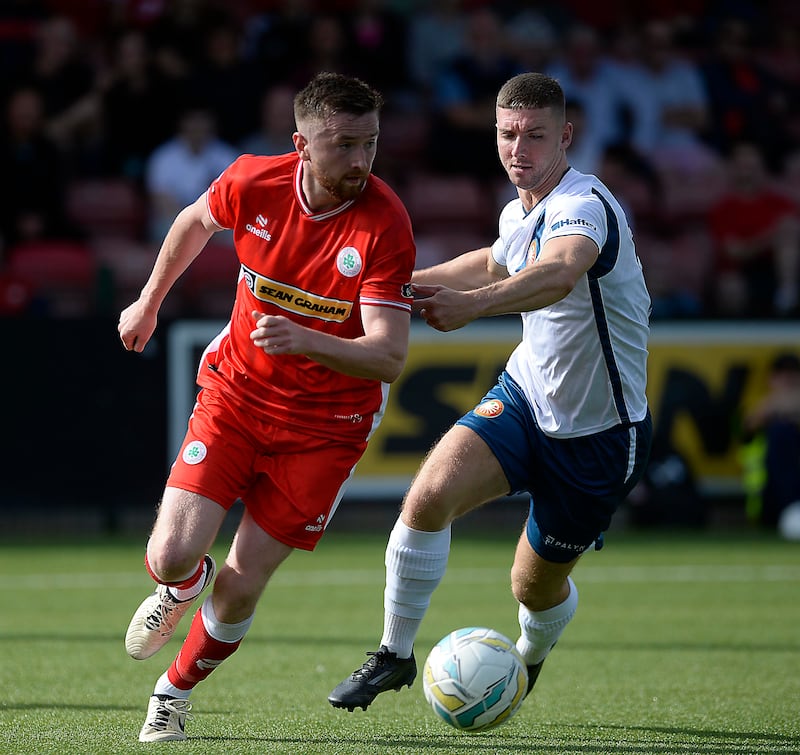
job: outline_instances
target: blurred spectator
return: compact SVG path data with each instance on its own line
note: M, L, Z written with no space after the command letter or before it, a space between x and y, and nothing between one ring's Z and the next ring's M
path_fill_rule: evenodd
M770 74L781 82L787 92L788 106L784 120L781 124L789 151L795 150L800 143L800 27L796 19L777 16L770 19L770 28L765 43L756 51L758 61ZM780 149L776 162L781 162L783 158L783 150Z
M800 31L796 24L779 17L772 19L766 43L756 51L756 56L760 65L776 78L784 81L793 91L796 96L800 85Z
M786 117L789 111L789 101L785 85L757 61L747 24L738 18L731 17L723 20L717 30L712 48L701 67L710 103L711 127L706 133L706 139L719 152L726 155L737 142L750 141L759 145L771 166L774 167L788 147L788 136L786 130Z
M437 80L433 100L433 117L429 147L429 162L432 169L448 173L468 173L480 179L501 177L502 171L498 164L495 146L495 103L497 91L510 78L521 70L509 54L505 32L500 17L489 7L482 7L471 12L467 18L467 47L463 52L446 63Z
M346 28L342 16L332 13L320 13L314 15L306 31L306 35L301 48L303 53L299 61L290 72L288 83L296 89L300 89L317 73L326 71L370 78L358 68L358 61L350 55Z
M775 527L783 510L790 504L800 500L800 359L795 353L780 353L770 365L766 393L744 417L743 430L745 469L745 485L748 492L748 512L752 520L765 526Z
M714 311L719 315L741 317L784 316L797 313L800 282L800 227L797 204L775 187L760 149L752 143L740 143L734 149L728 162L728 186L726 192L712 207L709 214L709 226L715 246L715 264L711 282Z
M7 72L20 72L30 63L35 47L35 35L41 21L49 15L48 10L43 0L5 0L0 6L0 70ZM0 96L4 101L10 93L9 88L14 85L15 76L4 77L0 81Z
M196 69L203 53L203 43L209 31L219 24L224 23L229 19L229 12L225 11L221 3L214 0L171 0L163 3L161 11L147 29L156 62L162 73L176 81L186 81Z
M370 84L380 90L387 99L396 99L406 93L409 87L407 62L406 57L408 47L406 18L390 8L386 0L358 0L349 16L348 22L350 43L350 54L356 58L358 67Z
M156 149L149 158L146 167L146 184L149 206L149 235L152 240L160 241L180 210L197 199L217 176L238 156L238 150L216 137L214 116L206 107L198 106L186 110L180 119L176 135Z
M593 139L592 152L602 151L609 146L625 141L624 117L627 101L624 84L627 79L622 64L610 62L604 54L597 32L588 26L575 25L567 30L562 53L545 72L557 79L564 90L566 99L580 103L585 115L584 141Z
M657 232L648 231L636 234L636 248L644 270L651 299L651 321L695 319L704 315L704 288L710 264L709 244L705 235L695 229L687 231L677 225L673 228L661 229Z
M253 66L243 58L241 37L238 25L231 21L222 21L208 30L203 41L202 52L188 76L187 89L191 100L204 102L215 114L218 137L230 143L236 143L255 128L258 121L257 93L264 88L266 77L270 75L268 71L257 73Z
M145 162L150 153L175 131L179 100L175 85L155 67L146 37L141 30L127 30L114 42L110 67L98 92L102 135L103 172L109 175L121 176L139 181L143 180Z
M611 190L622 204L632 229L636 230L658 222L661 205L661 185L659 175L652 163L630 145L622 143L610 146L603 150L596 174Z
M556 49L557 34L554 26L541 10L528 7L516 10L505 23L510 52L522 71L545 71L553 61Z
M35 50L32 59L16 76L20 84L35 88L42 97L45 126L50 136L65 150L75 150L80 137L79 130L88 122L81 109L95 82L95 70L90 64L77 36L73 23L67 17L55 16L43 21L37 30Z
M42 97L35 88L23 87L13 92L7 103L0 146L0 174L6 187L0 211L0 260L3 256L2 247L9 248L21 242L71 235L64 213L65 185L65 170L62 156L57 146L45 133Z
M292 140L292 135L295 130L293 107L295 90L287 85L279 84L267 90L261 98L260 111L260 128L241 140L240 147L242 153L262 155L277 155L292 151L294 147Z
M662 175L653 163L629 144L616 144L605 149L599 159L599 164L595 173L614 193L624 208L636 241L637 251L644 269L652 302L651 319L656 320L695 318L703 314L704 292L711 257L707 233L701 232L688 222L675 223L672 218L664 213L664 188Z
M567 100L565 109L567 121L573 123L573 136L572 141L567 151L567 156L570 166L581 172L590 174L599 175L604 151L598 141L592 138L591 134L587 132L586 114L583 106L578 100Z
M466 47L466 19L461 0L434 0L414 10L409 18L407 58L409 77L424 101L429 101L432 96L436 80L446 63L462 54Z
M244 22L244 33L248 58L254 60L257 68L262 71L274 82L284 82L290 79L293 72L303 61L308 31L314 16L313 0L282 0L276 7L250 16Z
M645 25L641 36L640 65L636 71L639 79L630 101L633 109L632 144L659 165L668 165L674 170L678 164L684 170L702 170L717 157L701 137L709 125L708 101L704 81L697 66L675 44L673 25L666 21L651 21Z

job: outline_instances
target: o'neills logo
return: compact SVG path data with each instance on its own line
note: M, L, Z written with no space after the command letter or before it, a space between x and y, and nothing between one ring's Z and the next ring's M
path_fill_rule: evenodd
M269 241L273 238L270 233L266 228L269 221L263 214L258 214L256 217L256 225L250 224L251 223L246 224L245 228L248 232L265 240Z
M332 322L343 322L350 316L353 306L353 302L316 295L298 288L260 275L256 272L242 265L244 281L254 296L261 301L270 302L287 311Z
M495 399L491 399L482 403L473 410L474 414L484 417L491 418L499 416L504 410L504 406L501 400Z

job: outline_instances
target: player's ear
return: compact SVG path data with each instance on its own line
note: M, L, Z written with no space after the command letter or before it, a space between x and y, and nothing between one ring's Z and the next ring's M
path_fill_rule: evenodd
M573 124L567 120L564 125L562 132L561 143L564 148L565 149L569 147L572 141L573 131Z
M294 132L292 137L295 148L299 156L304 160L310 160L310 156L308 150L308 140L304 135L299 132Z

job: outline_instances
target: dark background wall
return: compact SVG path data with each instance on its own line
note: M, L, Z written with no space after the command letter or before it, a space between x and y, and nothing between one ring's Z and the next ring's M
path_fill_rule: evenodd
M101 509L113 520L115 507L140 506L151 511L163 487L166 455L165 359L159 335L144 356L124 351L116 333L116 320L0 319L0 340L4 352L2 376L3 431L0 435L1 482L0 487L0 523L14 512L79 507Z

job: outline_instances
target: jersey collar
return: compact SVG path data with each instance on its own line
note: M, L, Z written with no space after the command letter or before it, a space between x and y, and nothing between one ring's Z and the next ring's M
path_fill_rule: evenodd
M347 210L356 200L348 200L334 208L317 213L310 208L307 203L302 190L303 160L298 158L294 176L294 189L297 200L304 214L312 220L319 221L324 220L337 215Z

